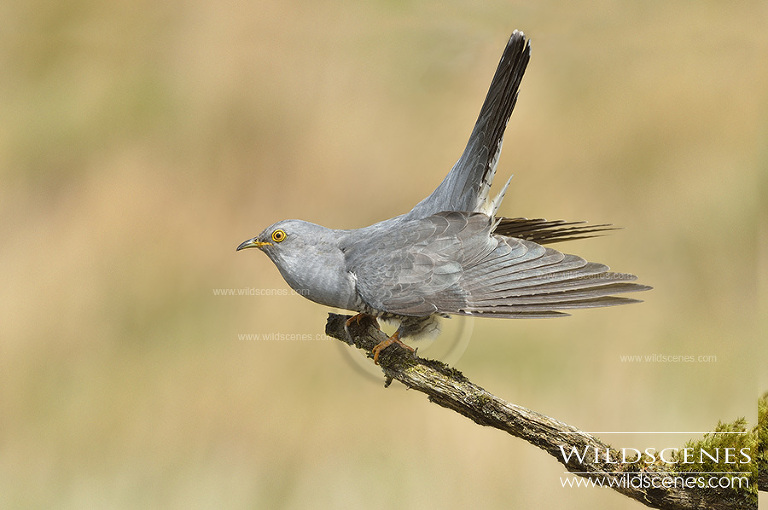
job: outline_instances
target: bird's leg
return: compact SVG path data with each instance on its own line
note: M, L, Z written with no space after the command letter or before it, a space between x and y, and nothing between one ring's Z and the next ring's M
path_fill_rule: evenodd
M386 340L379 343L372 349L373 357L375 364L378 364L378 358L381 351L387 347L393 344L397 344L402 347L411 352L415 352L415 349L403 343L399 338L399 331L396 331L393 335Z

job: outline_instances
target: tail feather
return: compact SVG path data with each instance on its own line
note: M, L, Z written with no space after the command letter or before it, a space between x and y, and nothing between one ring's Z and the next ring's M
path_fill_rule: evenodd
M487 199L495 173L502 145L504 132L515 105L520 83L530 58L530 45L522 32L514 31L505 48L477 120L466 147L460 158L434 192L418 204L408 215L412 217L424 217L443 211L480 211L488 208Z
M523 239L540 244L544 244L597 237L606 232L619 229L609 224L600 224L592 225L582 221L572 221L500 217L496 219L497 223L494 230L495 234Z

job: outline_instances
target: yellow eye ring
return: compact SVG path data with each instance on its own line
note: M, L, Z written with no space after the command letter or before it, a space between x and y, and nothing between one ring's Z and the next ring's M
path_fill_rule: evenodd
M279 243L283 241L287 236L287 235L284 230L280 229L277 229L271 234L271 238L274 242Z

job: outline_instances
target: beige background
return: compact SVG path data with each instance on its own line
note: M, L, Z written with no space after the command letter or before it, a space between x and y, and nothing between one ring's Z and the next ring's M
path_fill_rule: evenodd
M545 321L479 320L457 368L499 396L591 431L703 431L743 415L754 423L756 394L768 385L757 356L759 296L767 281L758 264L758 232L766 211L760 195L768 166L768 8L764 2L484 2L314 2L82 2L12 2L0 6L0 429L0 505L4 508L568 508L641 508L639 504L609 490L560 488L561 464L528 444L474 424L395 384L387 390L363 375L335 341L243 341L238 334L315 335L323 331L327 309L296 296L216 297L215 288L285 289L285 284L267 258L255 251L235 254L234 247L278 219L295 217L338 228L359 227L404 212L434 188L462 151L509 33L519 27L532 38L533 55L506 138L499 175L516 174L502 210L505 215L607 221L625 228L609 236L560 247L638 276L653 287L641 305L578 312L571 318ZM689 434L602 436L615 446L681 446ZM710 363L626 363L621 355L715 355Z

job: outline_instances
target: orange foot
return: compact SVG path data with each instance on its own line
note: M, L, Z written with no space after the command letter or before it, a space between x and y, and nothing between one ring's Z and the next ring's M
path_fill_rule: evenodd
M378 329L380 329L378 322L376 319L376 317L369 314L363 313L358 313L345 321L345 328L349 328L353 323L360 326L364 320L373 321L373 325Z
M374 360L375 364L378 364L378 358L381 351L387 347L393 344L397 344L402 347L411 352L415 352L415 349L403 343L399 338L399 332L396 331L392 336L376 345L372 350L374 356Z

